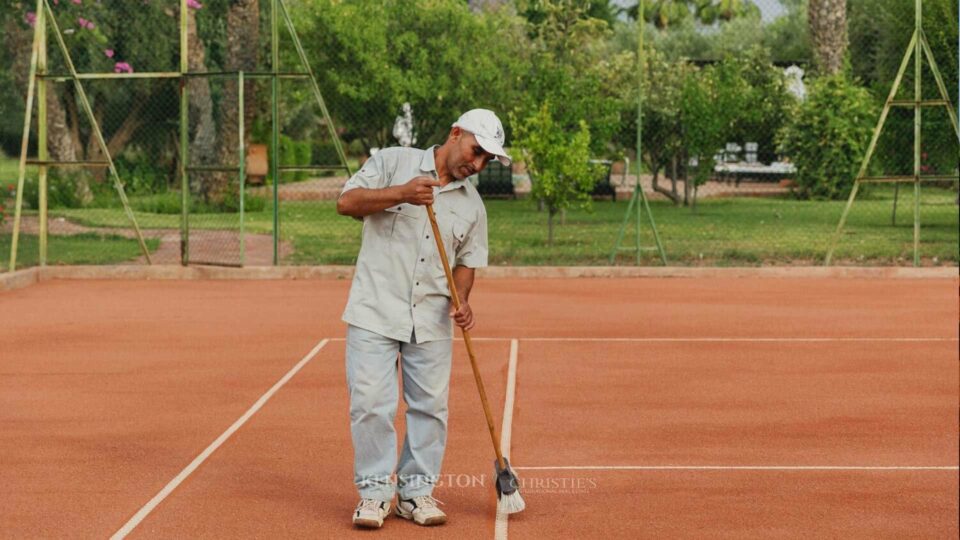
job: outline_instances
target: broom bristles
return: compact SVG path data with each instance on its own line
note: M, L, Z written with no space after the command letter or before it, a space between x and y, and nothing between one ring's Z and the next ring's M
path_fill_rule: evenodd
M498 503L500 510L507 514L519 513L525 509L525 503L518 490L517 490L509 494L502 494Z

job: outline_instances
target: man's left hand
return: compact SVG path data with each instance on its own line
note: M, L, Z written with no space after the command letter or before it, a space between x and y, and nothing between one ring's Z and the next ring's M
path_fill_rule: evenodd
M459 310L454 310L451 304L450 315L454 320L456 324L464 330L471 330L475 324L475 320L471 309L468 303L462 302Z

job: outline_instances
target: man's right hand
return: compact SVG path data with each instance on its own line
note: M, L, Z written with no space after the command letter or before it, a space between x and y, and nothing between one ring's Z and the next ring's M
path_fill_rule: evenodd
M442 186L442 183L429 176L419 176L412 179L402 186L402 194L404 202L415 205L423 205L432 204L434 200L433 186Z

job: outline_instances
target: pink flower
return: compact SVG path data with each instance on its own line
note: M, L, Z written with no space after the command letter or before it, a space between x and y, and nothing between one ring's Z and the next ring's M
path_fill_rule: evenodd
M116 62L114 69L115 73L133 73L133 68L126 62Z
M113 58L115 53L113 49L105 49L104 52L105 56L109 58Z
M35 26L36 18L36 13L31 11L26 13L24 19L26 23L32 27Z
M189 8L196 9L202 9L202 4L197 0L187 0L187 4Z
M72 0L73 2L73 3L78 5L82 3L82 0Z

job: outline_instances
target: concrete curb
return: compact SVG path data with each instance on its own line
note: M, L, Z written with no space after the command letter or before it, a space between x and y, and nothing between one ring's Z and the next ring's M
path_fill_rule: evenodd
M42 268L39 280L60 279L175 280L261 280L268 279L287 280L310 279L345 279L352 278L354 266L301 266L287 267L257 266L238 268L207 266L193 266L185 267L177 265L125 266L59 266Z
M487 278L694 278L702 279L717 278L840 278L885 279L899 278L914 279L938 279L958 277L958 267L911 268L899 267L735 267L727 268L705 267L492 267L481 269L478 273L478 277Z
M478 279L559 279L582 278L689 278L693 279L738 278L839 278L864 279L947 279L960 277L957 267L914 268L910 267L749 267L727 268L701 267L489 267L478 270ZM33 268L0 274L0 291L27 287L38 282L57 279L80 280L265 280L352 279L354 266L309 266L275 267L270 266L235 268L204 266L155 265L151 266L118 265L114 266L56 266Z
M0 273L0 291L12 290L29 287L39 281L39 269L35 267L16 271L11 273Z

